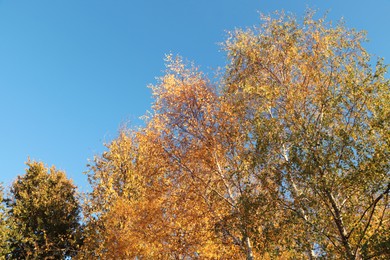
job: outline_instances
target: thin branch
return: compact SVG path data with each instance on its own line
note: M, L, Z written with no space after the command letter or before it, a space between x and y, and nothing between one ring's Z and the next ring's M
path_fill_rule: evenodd
M349 238L356 227L362 220L367 212L368 212L371 207L374 207L375 209L376 204L381 200L383 196L389 193L390 189L390 184L389 182L387 189L381 194L370 204L368 208L366 208L359 220L354 224L354 226L349 233L347 237Z
M387 189L380 195L377 198L372 205L372 208L371 213L364 229L364 230L361 235L358 243L355 250L355 256L357 252L368 228L371 222L373 215L374 214L377 203L384 197L384 195L388 194L390 190L390 183L388 183Z

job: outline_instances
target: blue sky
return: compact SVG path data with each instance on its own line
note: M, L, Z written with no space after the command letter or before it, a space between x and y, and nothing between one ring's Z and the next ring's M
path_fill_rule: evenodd
M389 46L390 0L362 1L346 0L342 1L258 0L99 0L0 0L0 181L9 186L17 175L24 174L26 158L42 161L65 171L83 191L88 189L86 176L81 173L87 170L86 165L89 159L105 150L103 144L115 138L121 125L129 122L133 125L141 124L140 118L151 105L150 91L146 85L155 83L155 78L161 75L164 68L164 54L169 53L179 54L208 71L224 65L225 57L218 44L226 39L226 31L258 24L259 12L268 13L282 9L302 16L307 6L318 10L322 13L330 10L329 19L337 20L344 16L347 26L368 31L370 42L366 45L369 52L385 58L385 62L389 64L390 54Z

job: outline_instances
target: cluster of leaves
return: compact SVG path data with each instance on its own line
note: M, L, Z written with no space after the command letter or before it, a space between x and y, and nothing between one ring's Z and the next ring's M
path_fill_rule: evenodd
M372 69L370 57L361 45L365 40L363 33L347 29L341 24L333 27L322 19L316 20L310 11L301 23L293 17L281 13L277 18L263 17L262 26L251 30L239 30L231 34L225 45L229 61L226 72L219 83L213 83L193 65L185 65L180 58L167 56L167 72L152 89L154 99L153 112L148 115L145 128L124 132L108 146L108 151L94 160L89 177L93 188L86 210L89 238L84 247L84 258L97 257L112 259L120 258L207 259L257 258L261 259L288 258L385 259L390 257L389 172L389 152L390 84L385 77L386 69L381 60Z
M11 187L10 195L5 201L5 205L0 212L1 216L0 237L1 235L0 256L6 259L62 259L76 255L81 244L80 209L75 187L70 180L67 179L64 172L58 171L53 167L50 170L41 163L29 161L27 164L28 168L25 175L18 177Z
M83 205L84 225L82 231L79 222L79 209L74 187L60 171L46 169L41 163L29 163L26 175L17 179L11 190L12 196L5 208L0 208L0 238L6 242L0 245L13 258L43 259L73 257L80 259L375 259L390 259L389 167L390 135L390 82L385 77L386 67L380 59L374 68L369 55L362 46L365 40L364 33L346 29L343 24L335 26L313 18L314 13L309 12L302 22L281 12L277 17L264 17L260 27L249 30L236 30L224 44L228 59L225 73L216 84L211 81L192 64L184 64L180 57L167 56L167 71L157 85L151 87L154 99L153 110L146 118L144 128L124 130L90 166L89 179L92 188Z

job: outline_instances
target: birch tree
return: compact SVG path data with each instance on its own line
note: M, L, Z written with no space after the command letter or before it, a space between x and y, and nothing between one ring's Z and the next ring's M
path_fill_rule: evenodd
M280 204L286 211L290 211L299 217L306 239L299 243L307 252L307 257L314 258L318 256L339 257L348 259L387 258L389 254L389 237L384 235L389 227L388 196L390 188L389 169L389 80L385 78L386 67L380 59L374 67L370 66L373 62L363 46L365 39L364 33L346 29L342 23L335 26L320 19L314 20L310 11L302 22L293 17L282 13L276 18L264 17L261 27L245 31L239 30L232 34L226 45L230 64L226 74L226 93L236 104L236 110L243 111L241 120L248 123L248 135L256 144L261 152L258 158L268 158L263 167L270 169L279 177Z

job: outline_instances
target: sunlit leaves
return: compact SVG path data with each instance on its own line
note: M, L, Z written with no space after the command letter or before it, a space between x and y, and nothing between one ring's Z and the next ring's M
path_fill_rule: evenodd
M365 41L364 33L346 29L342 23L332 26L325 18L314 19L315 13L309 11L302 21L283 13L262 18L262 24L255 29L234 31L224 45L229 60L225 74L216 82L211 81L193 65L183 62L181 58L167 55L167 72L152 88L154 110L147 115L144 127L133 131L122 131L117 139L107 146L107 151L94 159L89 176L93 188L86 206L87 226L86 255L105 258L159 258L168 259L215 258L280 259L293 258L386 258L389 254L388 238L389 218L389 81L385 78L386 68L381 61L372 69L370 57L361 44Z
M389 93L389 82L384 78L385 68L380 61L374 71L371 69L369 56L361 45L365 34L352 30L348 30L341 24L335 27L325 23L323 19L313 20L313 13L309 13L302 24L294 18L282 13L277 19L265 17L262 27L249 31L236 31L226 43L226 50L231 61L226 76L226 93L235 104L236 110L241 110L244 122L249 121L248 134L262 151L261 158L273 158L265 163L264 167L278 172L281 179L283 204L304 220L303 224L312 248L308 253L315 251L327 255L338 255L349 258L359 257L364 242L372 236L371 231L381 233L374 227L376 218L389 219L387 202L389 178L388 145L388 115ZM389 254L386 250L377 254Z
M80 232L79 215L80 211L75 188L71 181L67 179L65 173L57 170L53 167L49 169L41 163L30 161L27 164L28 168L25 175L18 177L11 187L11 197L7 203L10 211L8 219L9 237L9 241L10 252L6 255L11 259L42 259L47 257L62 258L76 254L81 241Z

